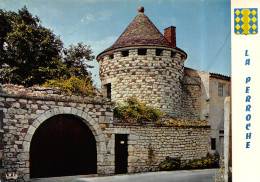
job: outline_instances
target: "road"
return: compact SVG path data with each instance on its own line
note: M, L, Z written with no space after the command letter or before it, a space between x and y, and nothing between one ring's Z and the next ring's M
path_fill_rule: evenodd
M118 175L105 177L85 176L62 177L51 178L33 179L32 178L31 182L215 182L214 177L215 175L219 173L219 169L206 169L204 170L183 170L179 171L163 172L153 172L141 173L126 175Z

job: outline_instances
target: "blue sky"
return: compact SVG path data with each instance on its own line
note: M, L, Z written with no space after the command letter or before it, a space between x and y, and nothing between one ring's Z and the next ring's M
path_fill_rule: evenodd
M159 30L163 33L164 29L170 26L176 26L177 47L183 50L188 54L188 58L185 62L185 66L190 68L227 75L230 75L230 62L231 58L230 53L231 49L230 26L230 0L108 0L13 0L0 0L0 6L2 9L16 11L26 5L29 11L40 18L42 25L52 30L57 36L58 34L66 47L71 44L76 45L79 41L91 46L95 56L113 44L135 17L139 6L144 6L146 14ZM93 77L98 86L100 84L98 76L98 64L95 60L92 64L96 67L92 70Z

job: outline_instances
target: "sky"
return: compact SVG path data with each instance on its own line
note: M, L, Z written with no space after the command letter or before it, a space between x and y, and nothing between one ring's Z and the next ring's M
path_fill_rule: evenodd
M17 11L25 6L34 15L39 17L43 26L52 30L54 34L59 35L65 47L82 42L87 45L90 45L94 55L96 56L104 50L112 45L136 16L138 7L143 6L146 14L162 34L165 28L172 26L176 26L176 31L177 47L183 50L187 53L188 57L184 66L194 69L226 75L230 77L231 63L231 40L230 32L231 28L230 21L230 0L0 0L0 8L9 11ZM98 75L98 63L95 61L89 63L95 67L91 71L95 83L100 87L100 83Z

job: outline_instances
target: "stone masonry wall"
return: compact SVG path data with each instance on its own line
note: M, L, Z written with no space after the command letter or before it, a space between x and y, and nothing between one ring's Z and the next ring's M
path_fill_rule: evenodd
M205 156L208 153L210 129L208 126L188 126L184 127L168 126L142 125L132 125L115 122L111 108L111 103L106 100L99 97L95 98L83 98L75 96L69 96L61 95L58 90L36 87L26 88L14 85L0 85L0 108L4 113L3 123L4 137L4 164L5 171L12 172L18 172L22 181L29 181L30 177L30 163L29 159L30 143L34 133L41 124L50 117L60 114L71 114L80 118L90 129L95 137L97 149L97 171L99 175L112 175L115 171L115 134L128 134L128 172L131 173L154 170L158 170L158 164L168 156L173 157L179 157L183 160L198 158ZM153 153L153 156L149 156L149 151Z
M4 149L3 164L6 172L19 172L21 180L27 181L30 179L29 160L30 143L33 135L36 130L42 122L51 117L60 114L71 114L81 118L83 122L85 122L92 132L96 140L97 150L97 158L98 174L114 174L114 150L113 141L110 134L108 137L104 130L108 127L112 127L113 117L113 113L111 110L110 104L101 98L83 98L71 96L72 97L56 94L60 91L44 88L33 87L27 89L21 86L11 85L0 85L0 109L2 109L4 114L3 122L4 138Z
M164 160L167 156L174 157L178 157L182 160L186 160L204 157L208 153L210 128L208 127L177 127L163 126L163 127L148 125L140 126L132 126L125 124L115 124L115 133L124 134L129 134L128 139L128 172L132 173L136 172L149 171L153 171L158 170L158 164ZM149 157L149 149L154 155Z
M159 109L174 117L179 117L181 114L181 89L180 80L182 80L183 74L183 66L184 62L181 58L181 54L176 53L171 57L171 50L163 50L162 56L156 56L156 49L147 48L147 55L138 55L138 49L129 49L129 56L123 57L122 51L114 52L112 60L109 55L104 56L104 58L99 61L100 67L100 77L104 96L106 91L103 84L111 83L112 91L112 101L122 103L129 97L135 97L142 102Z
M182 119L186 122L195 122L200 120L200 106L201 90L200 86L196 85L185 85L183 86L182 105Z

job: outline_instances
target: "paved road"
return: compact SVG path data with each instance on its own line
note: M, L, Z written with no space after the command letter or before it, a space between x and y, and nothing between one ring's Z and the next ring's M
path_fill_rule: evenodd
M35 182L215 182L214 178L215 174L219 174L219 169L207 169L205 170L187 170L168 172L154 172L142 173L126 175L118 175L106 177L84 176L64 177L50 178L34 179L30 181Z

